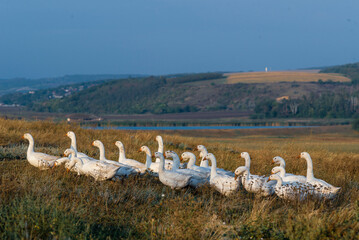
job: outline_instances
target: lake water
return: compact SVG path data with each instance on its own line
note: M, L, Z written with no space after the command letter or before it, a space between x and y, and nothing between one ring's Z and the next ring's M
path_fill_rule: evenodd
M83 128L90 129L103 130L107 129L124 130L226 130L247 129L280 129L299 128L311 128L315 126L154 126L150 127L144 126L129 126L125 127L121 126L115 126L113 127L85 127Z

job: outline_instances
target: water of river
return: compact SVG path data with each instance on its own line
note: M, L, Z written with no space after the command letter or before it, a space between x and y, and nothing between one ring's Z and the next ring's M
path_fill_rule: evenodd
M279 129L298 128L311 128L315 126L151 126L153 127L147 126L126 126L128 127L120 126L115 126L111 127L83 127L87 129L103 130L107 129L124 130L226 130L247 129Z

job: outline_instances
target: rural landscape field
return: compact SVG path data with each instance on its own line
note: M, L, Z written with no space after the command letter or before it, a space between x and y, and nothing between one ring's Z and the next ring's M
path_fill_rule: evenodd
M319 71L313 71L307 70L309 71L285 71L257 72L235 73L231 73L227 74L228 78L227 79L227 84L246 83L269 83L292 82L316 82L320 81L325 82L329 81L338 82L350 82L351 79L342 75L338 74L330 73L319 73Z
M359 162L358 133L347 126L324 127L297 129L254 130L178 132L95 130L85 130L76 125L46 122L32 122L0 119L0 170L1 174L0 191L0 238L5 239L63 239L67 238L86 239L117 239L121 238L164 239L304 239L356 239L359 232L359 197L358 176ZM145 154L136 152L141 145L148 145L153 152L158 148L154 139L159 133L163 137L166 149L175 151L179 154L185 151L193 151L196 145L203 144L217 157L219 167L233 171L239 166L244 165L244 160L240 158L240 152L246 151L250 153L252 160L251 173L268 175L272 167L271 160L274 156L282 156L287 162L287 172L306 175L306 160L296 158L301 151L308 151L313 157L315 177L322 179L342 188L340 194L332 201L309 200L302 202L287 202L276 197L262 198L242 190L226 198L208 186L194 190L187 188L177 191L163 185L157 179L147 175L116 181L97 182L90 178L67 172L62 166L53 169L42 171L32 166L25 160L27 144L21 137L25 132L30 132L35 138L35 150L55 155L61 155L70 145L70 139L64 136L69 129L77 133L78 150L97 158L98 150L90 145L92 141L98 139L105 143L107 159L117 160L119 154L114 142L119 139L125 144L127 157L144 162Z

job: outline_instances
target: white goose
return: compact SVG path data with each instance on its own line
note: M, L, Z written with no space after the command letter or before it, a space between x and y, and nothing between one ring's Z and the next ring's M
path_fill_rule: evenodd
M158 137L157 135L155 139L158 143L158 151L156 152L159 152L163 154L164 156L164 146L162 137L159 134ZM174 164L173 163L173 161L168 159L165 159L165 166L170 165ZM158 158L156 158L156 162L158 162L161 160Z
M200 172L190 169L179 169L178 167L180 163L180 159L178 155L173 151L166 151L165 154L167 158L172 157L174 162L173 166L172 171L176 171L181 173L186 174L193 176L193 177L191 180L190 184L192 187L196 187L200 185L202 185L209 182L209 174L207 173Z
M144 152L146 155L146 164L145 164L148 171L158 174L160 166L160 163L158 162L152 162L152 155L150 149L146 146L142 146L139 151L140 152ZM172 165L170 164L165 164L165 168L166 170L170 170L172 169Z
M286 171L283 167L277 166L278 167L274 167L271 171L271 174L275 174L279 173L279 175L285 183L286 182L295 182L306 183L306 177L299 175L288 175L287 176Z
M281 177L277 174L273 174L267 179L270 180L276 180L277 182L275 186L274 185L274 190L277 196L281 198L286 200L297 201L302 201L304 200L312 193L313 189L311 185L309 184L302 183L296 182L287 182L283 181Z
M154 156L160 159L159 178L159 179L163 184L172 188L173 189L180 189L185 187L189 185L192 177L188 175L182 174L178 172L174 171L169 171L165 170L164 165L165 163L163 154L159 152L156 152Z
M274 190L273 186L275 183L273 180L271 183L267 182L268 178L266 177L255 175L250 174L248 167L244 166L240 166L242 167L238 167L235 171L235 175L238 176L242 176L242 184L246 191L253 193L259 194L262 196L269 196L273 194Z
M77 153L77 157L84 158L90 158L89 156L83 153L79 152L78 153L77 147L76 136L74 132L72 131L68 131L70 132L67 132L66 136L70 138L71 140L71 148Z
M184 156L182 153L181 157L181 159L183 155L183 160L189 160L187 168L203 172L210 173L211 171L211 167L207 167L199 166L199 167L195 165L196 159L195 155L193 153L187 152L186 152ZM234 177L234 173L230 171L225 170L221 168L216 168L218 174L222 175L226 175L232 177ZM206 162L208 162L207 158L203 160ZM190 166L189 168L188 166L189 164Z
M23 138L28 140L29 144L27 152L27 159L30 164L40 169L41 170L46 170L55 166L55 162L60 159L60 157L49 155L44 153L36 152L34 150L34 140L31 134L26 132L23 136Z
M202 158L200 163L200 167L209 167L208 159L207 161L205 158L205 157L208 153L208 152L205 146L201 145L198 145L196 150L200 152L199 157Z
M94 146L99 148L100 154L100 161L103 161L107 163L115 165L119 167L120 167L118 171L117 176L126 176L140 172L140 170L138 169L123 163L116 161L110 160L105 157L105 149L103 144L100 140L96 140L91 144ZM80 158L84 161L85 163L84 158ZM93 159L96 161L98 160Z
M183 152L181 156L181 160L188 161L187 168L187 169L191 169L199 172L207 174L209 177L210 175L211 169L208 167L203 167L197 166L195 165L196 161L196 157L193 153L189 152ZM207 160L206 160L207 162L209 161Z
M282 157L278 156L277 156L273 158L272 161L273 164L279 164L279 166L285 169L286 165L285 161ZM285 172L285 176L289 176L294 174L286 173Z
M240 184L236 177L232 177L225 175L221 175L217 173L217 165L215 156L211 153L208 153L204 158L211 161L211 166L210 185L212 186L223 195L227 196L234 192L238 190Z
M145 173L147 168L146 165L133 159L130 159L126 158L124 145L123 144L121 141L116 141L115 144L119 149L119 158L118 162L126 165L131 167L135 169L142 174Z
M107 163L103 161L90 161L86 163L84 163L81 159L81 158L76 157L76 152L72 149L66 149L64 153L68 157L71 153L71 159L69 163L68 170L70 170L76 164L79 171L79 173L89 176L92 176L96 181L99 180L99 181L106 180L113 178L116 174L119 168L119 166Z
M305 152L302 152L298 158L304 158L307 162L307 171L306 182L311 184L314 188L314 194L315 196L320 198L325 197L323 198L331 199L335 197L339 192L341 188L340 187L336 187L324 181L325 180L318 179L314 177L313 168L313 163L309 153Z

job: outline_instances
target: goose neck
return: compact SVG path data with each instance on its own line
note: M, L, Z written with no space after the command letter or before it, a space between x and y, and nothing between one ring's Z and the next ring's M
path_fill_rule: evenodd
M210 177L212 178L216 176L217 174L217 165L216 160L214 156L212 156L210 157L211 165L211 175Z
M34 141L32 137L30 137L29 139L28 137L29 144L27 152L27 154L30 154L34 152Z
M196 161L195 156L190 156L189 161L187 167L188 168L190 169L194 167L192 166L194 166Z
M313 169L313 165L312 160L310 156L306 156L305 159L307 162L307 180L313 179L314 177Z
M152 163L151 153L150 150L146 150L148 151L145 151L146 155L146 167L147 169L150 168L150 167Z

